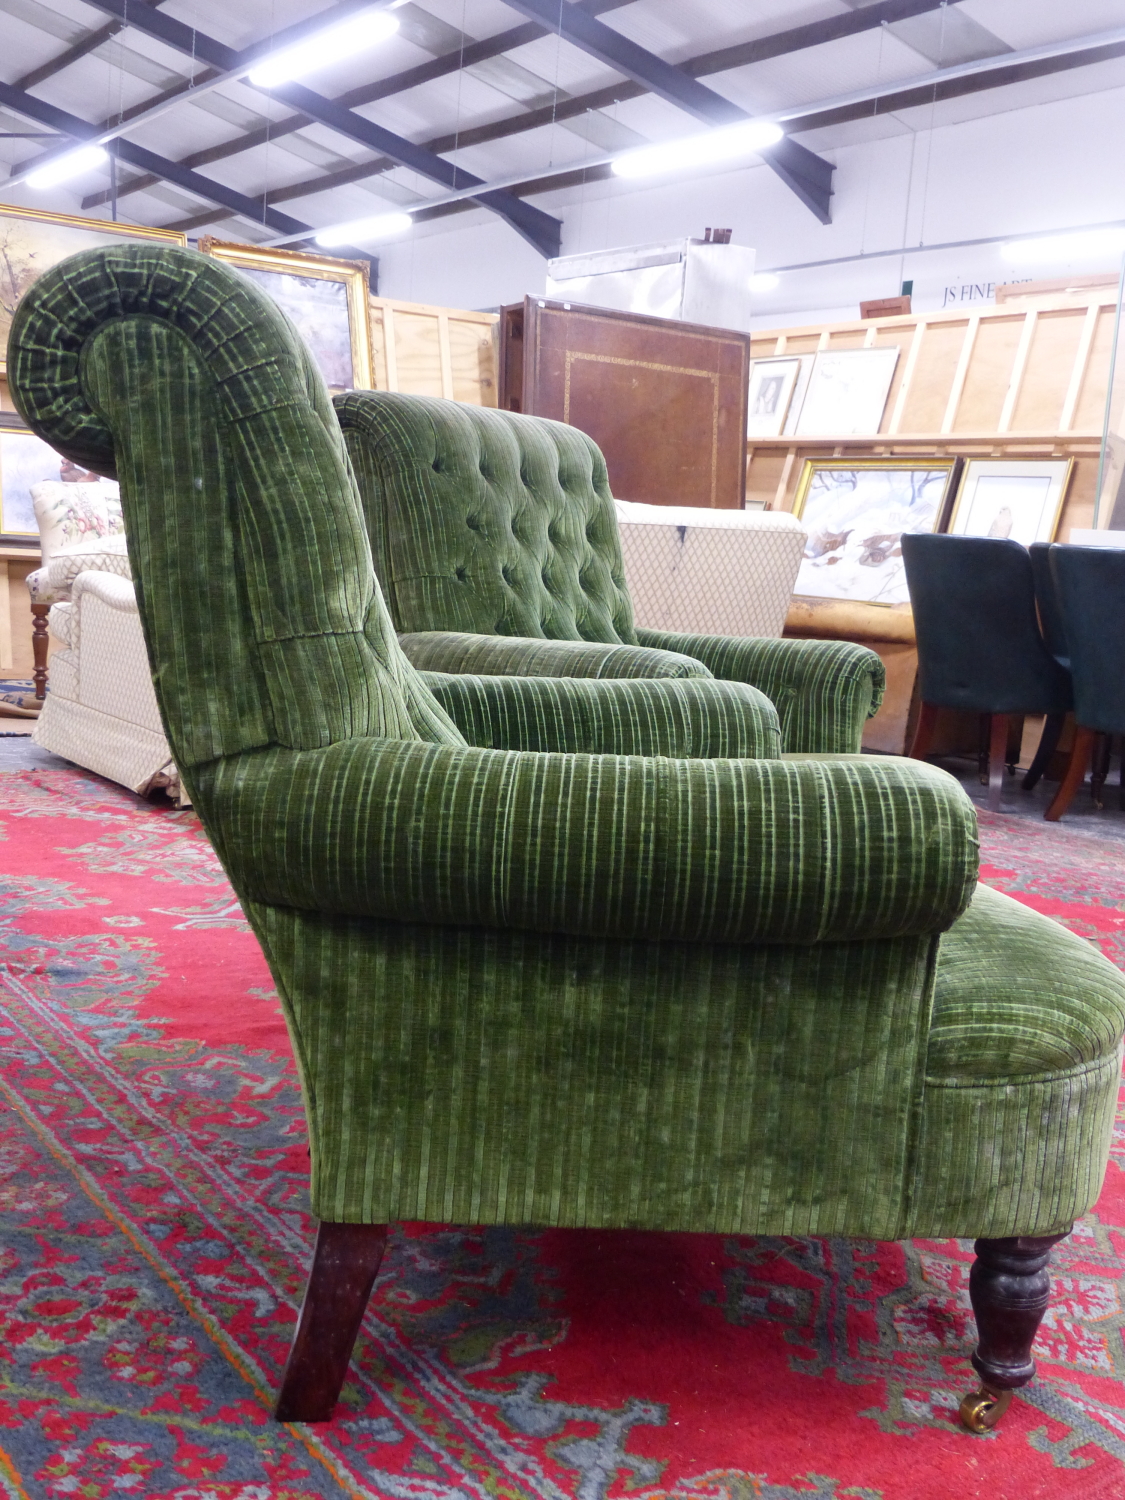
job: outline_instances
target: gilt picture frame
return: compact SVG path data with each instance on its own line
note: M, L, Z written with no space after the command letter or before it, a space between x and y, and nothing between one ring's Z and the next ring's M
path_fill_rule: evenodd
M0 203L0 375L5 374L5 354L12 317L20 300L41 274L69 256L80 251L125 241L156 242L186 248L187 240L183 232L81 217Z
M977 537L1007 537L1028 546L1035 542L1053 542L1074 468L1073 458L1024 460L967 458L948 525L949 534Z
M216 240L209 236L200 239L199 250L242 271L266 291L290 317L313 354L331 392L374 388L369 301L369 269L364 262Z
M855 459L821 458L805 460L793 508L808 533L793 593L800 596L891 606L910 602L901 553L902 533L937 531L960 471L960 459L920 457Z

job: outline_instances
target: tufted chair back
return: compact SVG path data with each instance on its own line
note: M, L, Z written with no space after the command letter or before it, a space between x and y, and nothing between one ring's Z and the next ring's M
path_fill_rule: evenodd
M268 745L304 751L363 736L465 743L398 646L375 579L361 506L325 386L298 334L269 297L246 278L215 260L179 248L130 245L87 251L64 260L41 276L16 309L8 346L8 375L14 400L32 429L80 466L119 479L137 601L168 739L181 771Z
M395 626L400 632L443 631L636 645L632 608L626 585L616 517L604 460L595 442L577 429L557 422L433 398L384 392L353 392L335 398L335 406L363 498L375 564Z

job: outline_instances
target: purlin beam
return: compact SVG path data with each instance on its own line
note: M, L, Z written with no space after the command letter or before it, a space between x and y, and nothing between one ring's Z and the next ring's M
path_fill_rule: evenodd
M291 83L261 91L282 100L311 119L447 187L484 185L478 178L432 152L405 139L301 85ZM229 73L239 68L241 54L215 39L157 10L130 8L129 0L86 0L90 4L178 51ZM546 256L558 255L561 238L561 221L509 194L484 192L478 201L506 220L521 236Z
M562 0L505 0L506 4L529 18L553 27L568 42L700 120L713 125L729 124L751 118L741 107L702 84L685 71L644 48L595 17ZM786 136L775 145L758 152L822 224L829 224L833 165Z

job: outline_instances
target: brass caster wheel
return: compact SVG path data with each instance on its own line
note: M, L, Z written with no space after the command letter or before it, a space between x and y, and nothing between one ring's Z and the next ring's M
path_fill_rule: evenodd
M962 1424L972 1432L985 1433L995 1427L1011 1404L1013 1393L1010 1389L996 1393L983 1385L978 1391L964 1397L960 1404L959 1415Z

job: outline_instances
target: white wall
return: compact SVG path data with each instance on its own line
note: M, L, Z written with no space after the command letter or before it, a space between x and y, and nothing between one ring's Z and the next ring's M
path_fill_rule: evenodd
M628 186L619 179L536 198L535 203L563 220L563 254L700 234L707 225L732 226L736 243L755 246L760 270L826 260L836 264L783 272L778 289L762 296L756 326L856 316L859 300L898 294L903 279L913 279L915 311L938 309L948 300L990 300L994 282L1105 270L1108 258L1027 266L1007 263L997 244L933 250L921 247L1125 219L1125 160L1120 147L1125 89L1103 87L1121 76L1102 67L1084 70L1099 89L929 129L926 109L908 113L913 132L831 147L832 131L805 139L836 164L833 224L822 227L764 164L678 180L655 187ZM381 294L454 306L489 307L543 292L545 261L494 215L476 212L419 226L407 240L379 249ZM1030 85L996 95L1027 99ZM845 259L893 250L884 258ZM867 127L844 127L853 137Z

